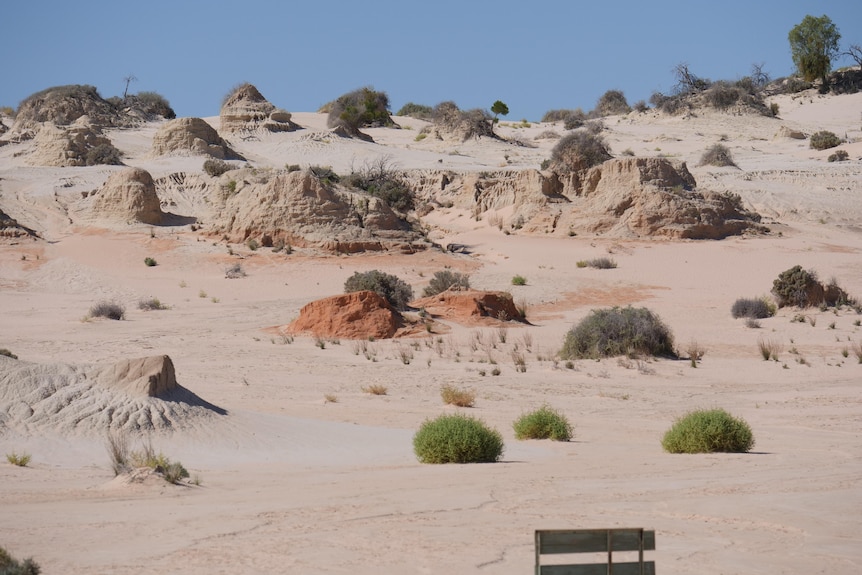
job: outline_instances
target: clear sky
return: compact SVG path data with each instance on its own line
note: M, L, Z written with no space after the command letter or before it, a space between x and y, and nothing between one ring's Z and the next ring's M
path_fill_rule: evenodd
M0 106L16 106L30 94L55 85L94 84L104 98L123 94L125 76L136 76L129 92L154 91L166 97L179 116L217 116L223 97L239 82L252 82L272 104L292 112L314 111L345 92L368 85L388 93L393 113L408 102L432 105L451 99L461 108L489 108L498 98L510 106L509 120L539 120L547 110L561 108L592 109L600 95L610 89L622 90L630 103L648 99L654 91L669 92L674 84L672 68L683 61L701 78L733 80L748 74L753 63L762 63L773 78L794 72L786 35L807 14L829 16L842 34L841 47L862 43L862 0L616 0L494 0L315 0L246 0L232 3L219 0L79 0L4 0L0 28Z

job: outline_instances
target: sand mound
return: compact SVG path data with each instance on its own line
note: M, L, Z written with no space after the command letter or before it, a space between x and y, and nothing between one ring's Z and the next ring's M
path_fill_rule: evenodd
M28 164L39 166L55 166L62 167L104 164L119 164L120 153L96 125L92 124L88 116L81 116L70 126L62 127L49 123L41 124L35 129L34 148L27 159Z
M153 138L152 147L152 156L160 156L170 154L180 154L205 155L221 159L243 159L241 155L232 150L226 141L219 136L218 132L202 119L198 118L181 118L166 122L159 129Z
M161 210L159 200L155 190L155 184L149 172L139 168L130 168L115 173L110 176L101 189L96 192L92 205L92 214L97 217L125 222L139 222L153 225L157 225L161 223L165 214Z
M403 324L402 317L383 297L372 291L360 291L325 298L308 303L301 309L299 317L286 327L287 333L298 333L307 332L320 337L333 337L353 339L366 339L371 338L380 339L391 338Z
M450 290L412 302L411 306L423 309L434 318L450 320L466 325L474 325L480 323L493 323L513 320L522 321L522 315L517 309L510 294L503 292L471 290Z
M220 111L220 128L224 133L252 132L260 129L272 132L294 131L300 127L292 122L290 113L277 108L263 97L256 87L248 83L241 86L233 92L223 104Z
M282 240L294 246L316 246L330 251L348 253L394 249L413 251L424 248L421 238L408 222L393 212L385 202L369 195L350 191L332 183L321 180L308 171L255 173L250 170L232 171L222 179L235 182L235 193L226 198L224 206L214 225L213 233L227 236L231 242L243 242L253 237L266 247Z
M85 434L100 434L110 429L134 431L182 429L199 426L226 412L206 402L176 382L173 365L168 355L121 361L109 366L84 366L36 364L0 356L0 435L9 430L24 432L51 431L73 431Z

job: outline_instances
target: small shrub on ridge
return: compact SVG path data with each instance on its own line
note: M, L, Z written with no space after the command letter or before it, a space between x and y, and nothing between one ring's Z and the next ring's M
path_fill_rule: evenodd
M732 158L730 150L722 144L714 144L704 152L701 157L699 165L710 165L720 167L724 167L728 166L737 167Z
M504 450L503 440L499 432L486 426L481 420L459 414L442 415L433 420L426 420L414 436L413 440L414 452L421 463L437 464L454 463L490 463L498 461Z
M606 143L602 137L585 131L577 131L562 138L553 148L551 156L551 164L560 171L576 171L586 169L604 162L612 157Z
M470 285L468 276L464 274L446 269L435 272L428 285L423 291L423 296L427 297L435 295L454 287L458 289L469 289Z
M213 177L218 177L235 168L230 164L220 159L210 158L205 161L203 165L203 170L209 175Z
M527 439L549 439L557 441L569 441L572 436L572 426L564 415L548 406L544 406L539 409L522 415L513 423L516 438L520 440Z
M389 302L392 306L399 310L407 309L409 303L413 298L413 290L408 284L396 276L376 270L365 272L356 272L345 281L344 292L349 293L366 290L374 291Z
M749 452L754 445L754 439L750 427L744 420L733 417L722 409L711 409L694 411L677 420L671 428L665 434L662 440L662 448L669 453L712 453L716 452L737 453Z

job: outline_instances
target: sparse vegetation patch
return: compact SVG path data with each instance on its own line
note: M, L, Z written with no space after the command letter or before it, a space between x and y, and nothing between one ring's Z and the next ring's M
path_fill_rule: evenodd
M669 329L653 312L646 308L614 307L615 308L594 310L568 332L560 354L563 359L572 359L610 357L622 355L661 355L674 356L673 337Z
M572 427L567 418L561 413L548 406L544 406L538 409L520 416L513 424L514 431L517 439L521 440L528 439L549 439L557 441L569 441L573 435Z

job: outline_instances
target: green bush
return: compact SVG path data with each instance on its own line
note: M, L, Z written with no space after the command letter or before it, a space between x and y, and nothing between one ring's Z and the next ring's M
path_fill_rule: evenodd
M735 418L722 409L694 411L677 420L671 428L665 434L662 440L662 446L665 451L672 453L710 453L717 452L740 453L748 452L754 445L754 440L750 427L744 420Z
M20 562L16 560L2 547L0 547L0 575L39 575L42 569L30 558Z
M601 136L584 131L577 131L562 138L553 148L551 156L551 166L562 172L583 170L602 163L612 157L605 141Z
M839 162L848 160L849 156L848 152L844 150L838 150L832 154L828 158L828 162L834 162L838 161Z
M811 135L810 140L810 148L818 150L823 150L835 147L840 145L841 141L837 135L829 131L819 131Z
M121 320L124 318L125 310L124 306L115 302L101 301L90 308L89 317L94 318L99 317L103 317L114 320Z
M743 318L762 319L772 317L776 311L774 305L762 298L739 298L733 303L731 311L733 318Z
M364 87L342 95L330 104L327 123L330 128L343 126L352 132L358 132L359 128L390 126L395 125L389 113L389 102L388 95L384 92L376 91L371 87Z
M400 173L396 171L387 156L383 156L371 162L367 163L360 169L341 179L342 184L354 187L382 200L392 209L405 214L414 207L414 199L412 191Z
M210 158L203 163L203 170L209 175L213 177L218 177L235 168L234 166L220 159Z
M511 281L512 285L519 286L524 286L527 284L527 280L524 276L518 275L517 275L513 277Z
M595 358L638 354L675 356L673 345L673 337L668 327L652 312L648 308L614 307L614 308L594 310L567 333L560 355L564 359Z
M421 463L439 464L448 463L489 463L498 461L504 450L503 440L498 431L489 428L480 420L459 414L442 415L433 420L426 420L414 436L413 441L414 452Z
M344 287L345 293L367 290L374 291L389 302L392 306L399 310L407 309L409 303L413 298L412 288L405 282L396 276L376 270L365 272L356 272L346 280Z
M18 453L13 451L13 452L6 454L7 461L11 464L16 466L23 467L27 466L31 460L31 455L27 453Z
M419 119L426 120L430 120L433 110L434 109L430 106L418 104L411 102L409 102L401 107L396 113L397 116L407 116Z
M594 114L604 117L605 116L626 114L631 111L623 92L618 90L609 90L600 97L595 108Z
M773 283L772 293L776 298L779 308L789 306L805 307L822 305L831 306L846 304L855 304L854 300L833 280L824 285L820 283L814 270L805 270L798 265L781 273Z
M0 356L3 356L8 357L12 359L18 359L18 356L9 350L5 348L0 348Z
M718 143L713 145L705 151L701 157L699 165L710 165L719 167L736 166L732 158L730 150L722 144Z
M144 260L145 265L149 267L153 267L157 265L157 261L154 258L150 257L146 257Z
M441 293L453 287L460 289L469 289L470 285L468 276L464 274L446 269L435 272L428 285L423 292L423 296L428 297Z
M572 436L572 426L564 415L548 406L544 406L539 409L522 415L513 423L516 438L520 440L527 439L549 439L557 441L569 441Z

